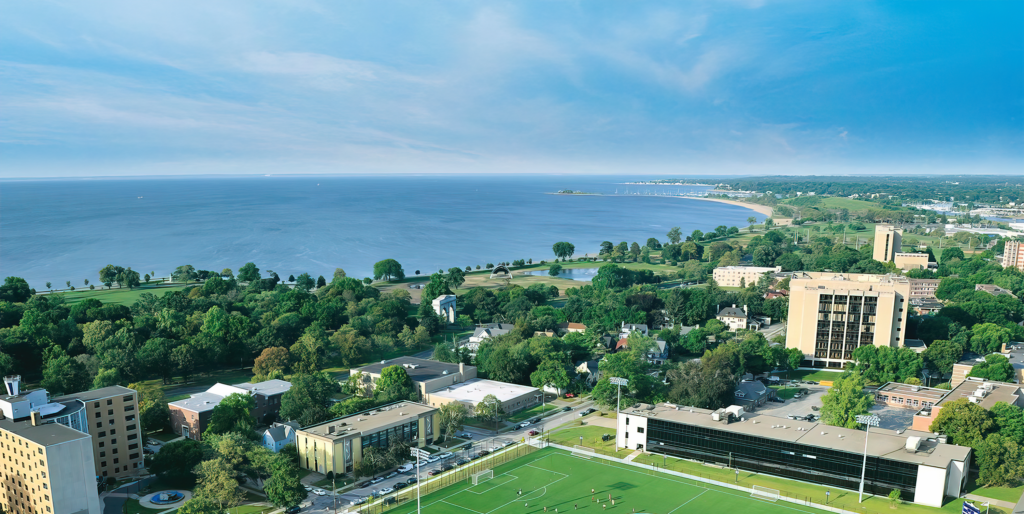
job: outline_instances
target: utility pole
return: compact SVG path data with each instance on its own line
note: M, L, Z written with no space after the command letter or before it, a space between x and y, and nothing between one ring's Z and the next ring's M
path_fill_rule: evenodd
M617 386L617 395L616 422L616 426L618 426L618 421L620 408L621 396L621 386L625 385L628 386L628 379L617 377L610 377L609 382ZM619 452L618 439L618 434L616 434L615 452Z

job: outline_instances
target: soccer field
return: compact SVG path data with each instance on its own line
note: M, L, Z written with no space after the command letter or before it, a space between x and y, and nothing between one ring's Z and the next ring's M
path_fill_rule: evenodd
M684 512L785 513L819 513L823 511L779 501L775 502L756 499L743 492L711 487L686 479L636 468L623 464L611 464L598 459L584 459L560 450L545 449L495 468L493 477L474 486L467 480L422 498L422 509L425 514L571 514L633 514L675 514ZM415 496L392 511L398 514L414 512L416 507Z

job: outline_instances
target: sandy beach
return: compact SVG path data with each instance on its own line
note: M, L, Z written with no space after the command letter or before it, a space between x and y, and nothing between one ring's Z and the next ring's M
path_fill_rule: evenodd
M764 205L749 203L733 200L729 200L714 198L692 197L685 197L688 199L700 200L705 201L710 201L734 205L751 209L766 216L772 216L773 212L772 207Z

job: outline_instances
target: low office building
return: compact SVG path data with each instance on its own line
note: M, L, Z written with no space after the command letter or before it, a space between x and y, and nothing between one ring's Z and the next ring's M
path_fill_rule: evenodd
M912 307L921 315L928 315L937 313L945 306L941 302L933 298L912 298L909 302Z
M445 404L453 402L460 402L468 408L470 413L474 412L477 406L486 396L491 395L496 397L505 413L510 414L541 404L542 400L542 394L540 390L534 387L476 378L429 393L424 398L424 403L430 406L439 408Z
M120 386L112 386L55 398L58 402L79 401L84 405L87 431L92 435L92 443L97 476L123 478L144 470L143 455L143 433L139 419L138 394L135 390Z
M908 317L907 312L910 289L909 280L905 277L894 275L854 274L818 272L805 272L793 276L790 285L790 297L787 326L787 348L799 348L805 356L805 366L816 367L841 368L852 359L853 350L866 345L899 347L904 336Z
M204 392L193 395L189 398L169 403L172 431L184 437L199 441L206 430L213 410L224 398L232 394L245 394L254 397L255 406L251 414L257 423L271 423L276 419L281 407L281 396L291 388L290 382L275 379L257 383L244 383L229 385L219 383Z
M882 404L903 408L914 409L933 406L942 400L951 391L947 390L906 384L896 382L889 382L880 387L875 394L875 402Z
M896 267L905 271L917 269L929 269L929 255L926 253L905 253L899 252L894 254L894 258L893 261Z
M856 491L859 487L865 450L865 431L829 426L816 422L799 421L745 412L739 405L717 411L663 404L642 406L620 412L617 421L617 436L619 446L732 467ZM908 431L901 433L889 430L872 428L867 443L865 492L885 497L894 489L901 491L903 499L939 508L945 496L959 497L967 482L972 449L940 442L929 433Z
M422 447L431 443L440 436L440 418L438 409L413 402L398 402L303 428L296 432L296 443L300 468L324 474L331 472L335 474L351 473L355 465L361 462L364 450L371 447L386 450L391 440L399 440L413 447Z
M714 268L713 273L713 278L718 285L722 287L744 287L756 284L765 273L770 273L772 274L781 272L781 267L730 266Z
M974 287L976 291L981 291L986 292L994 296L998 296L1003 295L1009 296L1015 299L1018 298L1012 292L1008 290L995 285L989 284L978 284Z
M910 287L910 298L913 299L919 298L924 299L935 299L935 293L940 283L940 279L909 279Z
M356 369L353 373L361 372L367 391L372 393L373 386L380 377L383 369L392 366L402 366L418 390L422 399L429 392L477 378L477 368L460 363L454 364L406 356L383 361Z
M976 363L985 361L984 357L974 352L966 352L961 356L961 360L953 365L950 383L951 387L955 388L965 381Z
M928 431L944 405L963 398L984 408L989 411L997 402L1004 402L1024 409L1024 393L1020 385L986 380L972 377L967 379L951 390L937 390L944 393L940 399L927 406L923 406L915 415L913 419L912 430Z
M0 508L3 512L19 514L102 514L102 509L98 497L96 467L94 462L92 437L82 428L73 428L65 423L82 423L86 407L78 400L51 402L45 390L38 389L24 392L20 391L20 376L9 376L4 379L7 392L0 400L0 460L4 462L0 485Z

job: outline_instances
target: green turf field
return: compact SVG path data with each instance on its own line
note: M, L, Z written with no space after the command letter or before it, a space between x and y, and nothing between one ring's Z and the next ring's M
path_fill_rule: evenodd
M623 464L611 464L599 459L584 459L560 450L545 449L495 468L494 477L475 486L468 480L422 498L422 510L427 514L595 514L603 513L618 514L634 513L671 514L686 512L753 512L769 514L802 512L817 513L822 511L788 503L754 499L748 494L721 488L709 488L694 481L644 470ZM416 511L416 503L414 499L393 510L398 514ZM608 497L615 501L614 507Z

